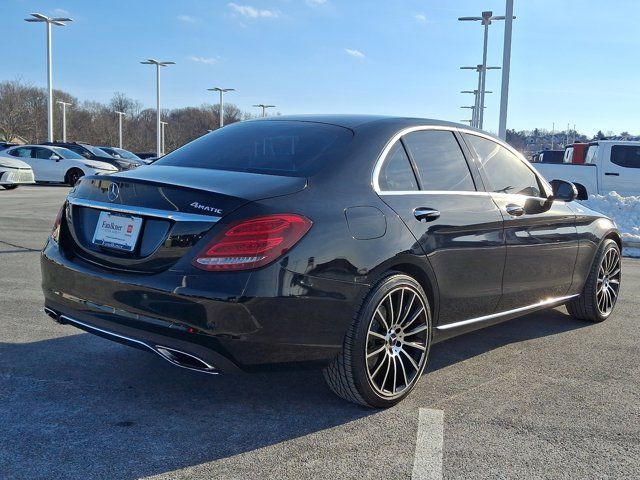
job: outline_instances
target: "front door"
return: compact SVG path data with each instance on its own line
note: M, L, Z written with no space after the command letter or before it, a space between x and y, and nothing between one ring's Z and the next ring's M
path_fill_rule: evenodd
M607 193L611 191L615 191L623 196L640 195L640 145L636 144L624 145L613 145L601 144L597 147L602 151L598 152L603 160L599 167L601 176L602 193Z
M402 219L413 234L425 255L424 259L437 278L439 295L439 325L465 320L493 313L500 298L505 257L502 215L488 193L477 191L475 181L480 181L472 176L461 148L453 131L425 129L407 134L394 144L388 154L378 177L380 196Z
M497 311L502 312L535 304L549 299L565 296L571 285L578 249L578 241L574 213L564 202L547 199L547 188L543 182L525 162L506 148L488 138L464 133L464 138L477 155L485 183L492 192L492 198L504 216L504 227L507 250L503 284L503 293Z

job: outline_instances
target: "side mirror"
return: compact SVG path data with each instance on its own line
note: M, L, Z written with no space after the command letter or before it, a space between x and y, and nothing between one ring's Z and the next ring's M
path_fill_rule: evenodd
M91 155L87 152L84 151L80 154L84 157L88 159L90 159Z
M571 202L575 200L578 196L578 191L576 187L573 183L562 180L555 179L550 182L553 192L553 199L562 201L567 202Z
M53 154L50 158L51 160L55 160L57 162L61 160L61 157L59 155Z

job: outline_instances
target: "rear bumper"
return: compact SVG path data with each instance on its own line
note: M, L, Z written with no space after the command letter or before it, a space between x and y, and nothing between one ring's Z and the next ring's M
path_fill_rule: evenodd
M45 306L56 319L95 334L136 347L152 351L170 361L157 347L166 347L196 357L212 367L208 373L247 371L278 367L289 367L295 364L321 364L330 361L342 347L342 341L367 286L316 278L292 273L276 264L253 272L183 274L169 270L159 274L139 275L107 271L77 259L71 260L65 257L54 242L48 242L41 255L41 263Z

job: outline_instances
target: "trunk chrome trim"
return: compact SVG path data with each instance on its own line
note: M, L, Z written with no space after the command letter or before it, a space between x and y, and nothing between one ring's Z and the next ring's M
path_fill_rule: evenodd
M215 223L219 221L221 217L217 216L187 213L154 209L144 207L123 205L84 199L70 196L66 199L71 205L91 208L100 210L104 210L134 215L154 217L183 222L189 221L194 222L200 222Z
M471 324L485 321L510 315L512 314L525 312L530 310L534 311L541 308L550 306L560 304L568 300L579 296L579 294L572 295L547 299L531 305L510 310L461 321L438 326L435 328L439 330L445 330L459 327Z

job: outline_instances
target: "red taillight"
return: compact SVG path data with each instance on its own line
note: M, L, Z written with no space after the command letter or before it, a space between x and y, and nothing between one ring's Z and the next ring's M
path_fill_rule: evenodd
M61 207L55 219L51 234L50 233L50 238L57 243L59 242L60 228L62 217L66 208L67 202L65 201Z
M307 232L311 228L312 222L303 216L292 214L277 214L264 216L238 222L229 226L227 230L215 237L199 255L191 262L194 266L200 269L211 271L245 270L261 267L274 261L294 246Z

